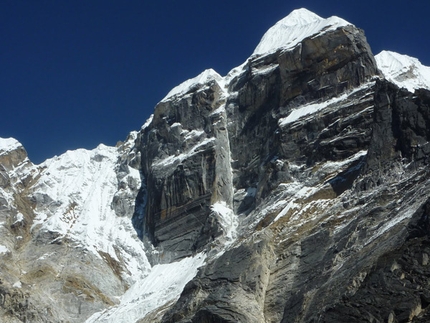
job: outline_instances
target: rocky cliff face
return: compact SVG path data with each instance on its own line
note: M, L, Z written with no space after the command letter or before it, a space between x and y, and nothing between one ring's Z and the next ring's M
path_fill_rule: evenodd
M92 151L69 152L37 166L29 161L22 146L12 140L0 142L1 256L0 315L7 322L264 322L427 322L429 318L430 290L428 286L430 243L430 184L428 166L430 155L430 83L426 82L427 69L408 58L386 51L374 57L361 30L337 17L324 19L301 8L287 16L268 31L251 57L224 77L210 69L173 89L155 108L154 113L138 133L132 133L126 142L115 148L102 146Z
M293 114L293 110L308 103L321 104L344 94L347 101L348 92L368 82L379 73L369 47L362 32L351 25L347 26L312 37L306 38L292 49L281 50L265 55L254 55L242 66L223 79L212 71L207 81L190 88L187 92L171 96L158 104L151 122L140 134L140 145L143 174L146 180L145 195L147 201L142 232L148 234L154 244L168 254L168 260L188 255L202 248L223 233L219 221L210 206L216 203L223 203L237 213L249 212L264 200L279 183L291 180L287 167L282 171L272 170L275 163L291 162L299 167L303 164L310 165L328 158L333 160L344 159L364 148L357 145L352 151L340 152L317 144L319 132L330 124L334 116L328 116L323 120L313 120L312 133L302 127L289 127L290 122L284 119ZM368 134L359 136L358 141L370 141ZM353 107L342 112L350 114L357 108ZM362 124L363 129L370 124Z

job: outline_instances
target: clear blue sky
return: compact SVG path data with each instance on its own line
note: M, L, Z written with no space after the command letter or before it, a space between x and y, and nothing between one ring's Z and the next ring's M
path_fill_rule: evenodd
M37 163L71 149L96 147L100 143L114 145L132 130L138 130L152 112L156 104L174 86L187 79L195 76L207 68L212 68L222 75L246 60L266 30L293 10L304 7L323 17L337 15L364 29L374 54L386 49L416 57L425 65L430 65L430 1L391 1L389 6L381 6L382 1L339 1L331 0L319 1L235 0L203 1L94 0L0 0L0 137L14 137L23 143L32 161Z

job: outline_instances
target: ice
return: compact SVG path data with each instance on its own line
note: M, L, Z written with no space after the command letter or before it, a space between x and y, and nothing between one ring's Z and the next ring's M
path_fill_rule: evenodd
M430 89L430 67L422 65L418 59L406 55L402 55L398 53L389 51L383 51L374 57L378 66L386 79L394 83L400 87L404 87L413 93L415 89L422 88Z
M197 273L198 268L204 264L206 258L205 254L201 253L193 257L184 258L180 261L166 264L155 265L147 276L135 283L123 296L120 301L120 304L101 313L96 313L89 318L86 323L98 322L103 323L124 323L135 322L144 317L149 313L162 306L178 299L184 287Z
M322 18L306 9L302 8L293 11L286 17L279 21L265 33L252 55L260 55L267 54L281 48L292 48L306 38L318 34L322 34L328 31L338 29L336 28L352 24L338 17L334 16L326 19Z

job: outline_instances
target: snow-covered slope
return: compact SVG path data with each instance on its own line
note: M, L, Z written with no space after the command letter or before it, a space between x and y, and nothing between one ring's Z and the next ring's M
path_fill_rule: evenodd
M342 26L350 25L350 23L338 17L334 16L325 19L306 9L303 8L295 10L278 22L265 33L260 42L254 51L252 55L261 55L269 53L281 48L291 48L295 46L307 37L319 35Z
M135 234L129 217L120 217L116 215L112 205L114 197L120 186L117 176L118 161L120 156L117 148L100 145L94 150L79 149L74 151L69 151L62 155L48 160L40 165L43 169L38 182L34 187L33 195L39 203L36 208L36 217L33 227L43 231L49 231L58 233L57 241L69 237L84 249L91 251L97 255L101 252L109 254L115 260L125 262L126 270L123 278L131 283L140 275L147 271L148 264L143 246ZM122 190L137 189L140 185L140 175L138 170L128 167L128 175L122 182L131 184L122 186Z
M154 266L150 264L147 257L151 252L138 237L131 221L136 196L141 184L141 173L129 164L136 165L134 148L137 132L132 132L126 142L116 147L101 145L92 150L78 149L47 160L39 165L33 165L29 160L22 145L14 138L0 139L0 253L2 278L6 280L3 291L11 294L13 289L30 293L26 302L35 308L52 308L47 321L64 320L72 322L83 322L92 314L91 322L134 322L153 310L177 299L186 283L193 278L205 259L204 253L177 263ZM101 310L116 304L108 313ZM0 305L0 321L2 316Z
M422 65L418 59L405 55L390 51L383 51L375 56L378 67L382 72L385 78L399 86L407 89L413 93L415 89L422 88L430 89L430 67Z
M0 138L0 154L4 154L21 146L21 145L16 139L12 138Z
M195 277L197 271L204 263L206 257L202 252L193 257L184 258L180 261L166 264L155 265L147 276L137 281L122 297L119 305L99 313L96 313L87 320L86 323L123 323L136 322L140 319L143 318L158 308L167 308L167 305L178 299L183 289L188 282ZM154 315L159 319L160 312Z

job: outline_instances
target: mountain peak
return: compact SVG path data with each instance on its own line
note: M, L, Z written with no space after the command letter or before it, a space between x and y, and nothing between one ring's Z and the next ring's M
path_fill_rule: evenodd
M264 34L260 42L254 51L253 55L260 55L272 52L280 48L290 48L294 47L304 39L313 35L335 29L342 26L351 25L350 23L338 17L334 16L325 19L310 11L304 8L293 10L288 16L287 16L279 21Z
M295 25L302 24L306 24L321 20L322 18L313 12L305 8L299 8L301 9L296 9L294 10L288 15L279 21L286 25L297 26Z
M382 72L385 78L400 87L404 87L413 93L415 89L422 88L430 89L430 67L422 65L418 59L405 55L390 51L385 50L374 56L378 66L378 67Z

